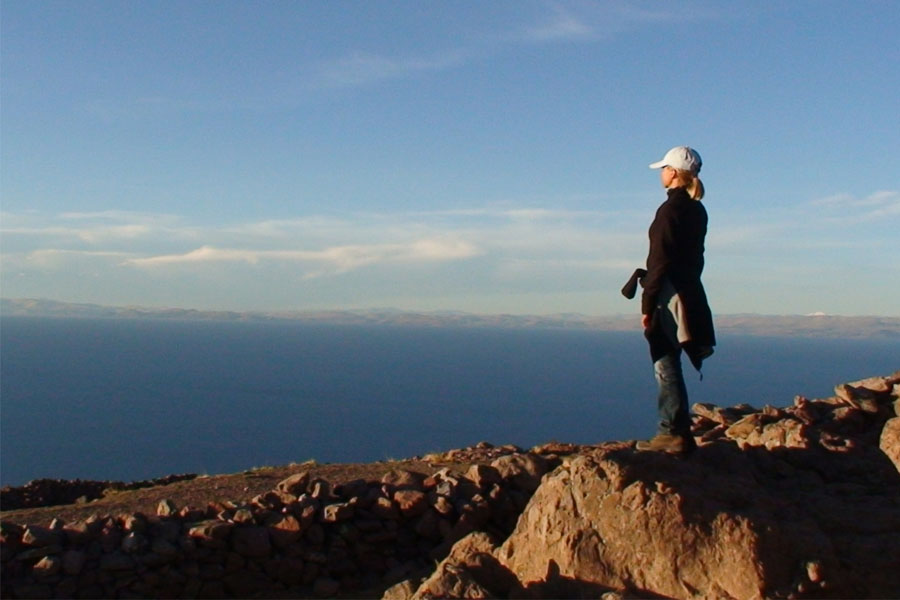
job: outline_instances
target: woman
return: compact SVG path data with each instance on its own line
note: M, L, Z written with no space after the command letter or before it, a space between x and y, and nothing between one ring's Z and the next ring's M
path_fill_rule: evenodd
M651 164L649 168L660 169L661 184L668 190L668 198L659 208L649 230L650 247L643 279L642 314L641 322L649 345L659 392L658 400L659 420L657 436L648 441L638 443L637 448L685 455L697 447L691 434L687 392L681 366L681 354L683 349L699 372L703 360L712 354L715 340L712 318L701 279L704 262L704 241L707 229L707 213L701 201L704 195L704 186L698 177L702 164L701 156L690 147L681 146L670 149L661 161Z

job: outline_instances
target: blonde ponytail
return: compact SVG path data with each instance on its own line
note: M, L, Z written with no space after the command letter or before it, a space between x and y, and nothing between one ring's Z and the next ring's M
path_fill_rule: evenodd
M699 201L704 197L705 193L705 188L702 182L699 177L693 176L691 182L687 185L686 190L692 199Z
M679 187L684 187L691 198L698 201L704 197L705 193L705 188L700 178L690 171L686 170L676 169L677 174L676 179Z

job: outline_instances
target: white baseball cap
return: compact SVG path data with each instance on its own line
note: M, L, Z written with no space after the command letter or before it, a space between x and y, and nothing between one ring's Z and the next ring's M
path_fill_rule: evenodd
M649 165L650 168L656 169L668 166L680 170L689 171L695 175L699 173L702 166L702 159L697 151L687 146L678 146L669 150L665 155L662 160Z

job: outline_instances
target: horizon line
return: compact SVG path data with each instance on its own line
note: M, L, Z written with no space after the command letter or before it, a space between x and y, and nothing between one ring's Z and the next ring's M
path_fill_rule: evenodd
M524 317L579 317L591 319L618 318L630 318L638 315L638 311L597 314L563 311L541 313L527 312L474 312L466 310L449 308L437 309L418 309L387 306L357 307L279 308L240 309L236 308L203 308L173 305L118 304L102 304L94 302L68 301L42 297L8 297L0 296L0 303L45 303L68 307L94 308L120 310L141 310L151 312L180 311L199 313L222 313L244 315L263 315L267 316L333 313L388 313L435 316L460 315L476 317L497 317L501 316ZM718 313L713 317L753 317L834 318L877 319L900 320L900 315L864 314L842 314L815 311L808 313L774 313L752 312Z

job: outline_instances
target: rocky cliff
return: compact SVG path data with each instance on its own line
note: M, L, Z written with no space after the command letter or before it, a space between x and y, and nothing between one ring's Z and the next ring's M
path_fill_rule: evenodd
M473 464L463 472L444 467L428 474L393 470L377 480L362 479L335 485L300 472L248 502L215 502L202 509L161 502L155 514L99 515L70 524L58 520L49 527L1 523L2 597L378 597L394 599L450 597L589 598L608 597L737 598L900 598L900 373L838 386L833 397L818 399L797 398L789 408L694 405L694 433L700 448L686 459L635 450L633 442L612 442L586 448L553 443L524 452L514 447L481 446L424 458L434 463Z
M838 386L834 397L815 400L797 397L790 408L694 406L694 431L701 447L687 459L634 450L631 443L611 443L568 458L541 482L512 533L503 543L483 536L464 540L415 591L414 597L470 597L589 598L602 596L696 598L900 598L900 373Z

